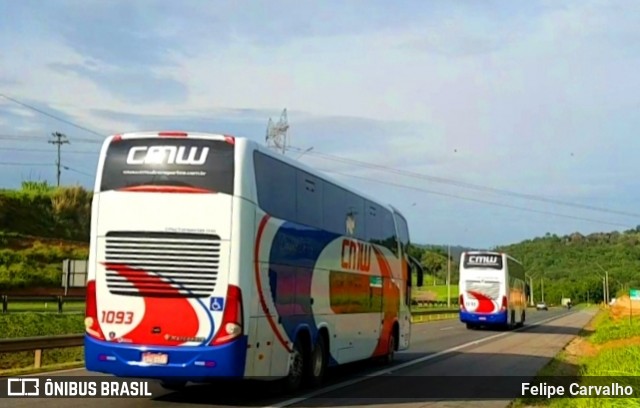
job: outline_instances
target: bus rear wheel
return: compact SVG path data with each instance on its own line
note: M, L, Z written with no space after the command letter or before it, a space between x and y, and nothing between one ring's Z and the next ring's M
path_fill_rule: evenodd
M311 354L308 377L309 386L316 387L322 384L327 367L328 359L328 346L321 332L318 336L316 343Z
M520 322L518 323L518 327L523 327L525 322L526 314L525 316L525 311L522 311L521 316Z
M510 316L510 320L507 329L510 330L514 329L516 327L515 316L515 311L512 310Z
M285 392L294 392L301 388L303 382L307 364L307 359L304 352L304 348L300 339L297 339L293 346L292 355L292 359L288 374L283 381L283 387Z
M387 353L382 357L382 361L384 365L389 365L393 363L395 359L396 341L396 336L393 330L389 338L388 342Z

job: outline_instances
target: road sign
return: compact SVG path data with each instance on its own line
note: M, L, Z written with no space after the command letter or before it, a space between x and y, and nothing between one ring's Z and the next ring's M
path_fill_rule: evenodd
M631 289L630 292L630 299L633 300L640 300L640 290L638 289Z

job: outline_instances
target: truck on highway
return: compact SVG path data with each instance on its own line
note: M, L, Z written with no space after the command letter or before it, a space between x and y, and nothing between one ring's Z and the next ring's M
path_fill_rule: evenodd
M469 251L461 253L459 280L459 320L466 325L469 330L483 326L500 326L511 328L524 325L526 315L526 284L523 266L519 261L507 254L489 251Z
M397 209L358 192L298 162L247 139L207 133L145 132L109 136L103 143L99 159L92 206L85 328L85 363L87 370L125 377L157 379L168 389L178 389L190 382L208 382L217 378L280 380L288 391L305 383L319 385L328 367L371 358L392 362L395 352L410 346L412 269L418 272L416 285L422 286L423 275L419 263L408 255L410 238L407 220Z

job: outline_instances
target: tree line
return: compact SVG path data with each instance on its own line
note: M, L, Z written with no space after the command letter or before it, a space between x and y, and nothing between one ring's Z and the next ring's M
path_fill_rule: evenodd
M550 234L491 249L505 252L522 262L533 285L534 295L536 302L542 298L549 303L559 303L562 297L570 297L576 302L603 301L603 290L602 277L607 270L609 276L609 290L611 297L626 293L631 289L640 289L640 226L630 230L595 233L587 235L576 233L560 236ZM16 234L89 243L92 192L79 186L53 187L44 182L25 182L20 190L0 190L0 245L9 252L8 234ZM460 253L471 248L451 246L449 258L447 246L412 244L409 249L409 254L422 263L425 273L425 285L446 285L448 269L450 265L452 284L457 284ZM38 260L44 264L57 263L58 258L49 256ZM3 265L7 276L18 273L11 265ZM16 257L4 252L3 257L7 262ZM59 280L54 275L46 280L53 282ZM52 266L42 273L52 274ZM31 257L30 253L23 253L24 256ZM68 255L64 252L56 256Z

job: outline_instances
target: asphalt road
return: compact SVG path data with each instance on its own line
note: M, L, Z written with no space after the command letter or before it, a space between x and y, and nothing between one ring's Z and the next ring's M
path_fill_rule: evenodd
M204 405L216 407L276 407L293 406L297 407L396 406L416 407L439 406L452 407L470 403L464 401L430 402L420 396L420 388L430 381L423 376L500 375L533 375L564 347L592 317L593 312L552 309L548 311L528 311L527 322L524 328L508 332L488 330L468 330L456 319L414 325L411 350L396 354L396 361L393 366L381 366L374 363L357 364L331 372L331 378L323 388L285 397L277 395L264 383L209 385L195 385L182 392L168 391L153 383L150 388L154 397L121 399L111 398L62 399L58 398L3 398L0 405L9 408L37 406L41 408L68 406L93 408L115 406L120 408L169 407L191 408ZM82 369L76 369L46 374L47 377L64 376L96 376ZM504 407L509 401L473 401L473 406ZM396 397L401 390L402 400L384 395L388 388Z

